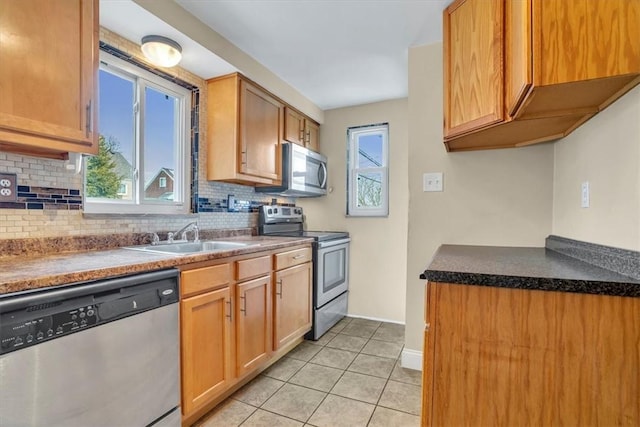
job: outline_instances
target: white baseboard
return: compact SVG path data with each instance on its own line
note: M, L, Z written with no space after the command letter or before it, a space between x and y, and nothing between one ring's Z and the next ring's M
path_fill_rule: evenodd
M366 319L367 320L378 321L388 323L392 323L396 324L405 325L405 323L399 321L373 317L356 315L351 314L347 314L347 317L352 318Z
M408 349L403 349L401 356L401 367L421 371L422 371L422 352L420 351Z

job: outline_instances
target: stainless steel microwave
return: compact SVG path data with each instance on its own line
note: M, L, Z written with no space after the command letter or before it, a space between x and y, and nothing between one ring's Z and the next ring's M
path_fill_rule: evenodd
M256 187L256 192L260 192L289 197L316 197L326 195L327 189L327 158L323 155L293 143L282 144L282 186L272 186Z

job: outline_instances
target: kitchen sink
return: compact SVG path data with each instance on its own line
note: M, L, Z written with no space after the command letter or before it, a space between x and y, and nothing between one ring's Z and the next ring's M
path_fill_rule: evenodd
M237 242L221 241L202 241L198 242L163 243L156 245L123 247L126 249L156 253L171 254L189 254L221 251L244 248L245 247L258 245L257 244Z

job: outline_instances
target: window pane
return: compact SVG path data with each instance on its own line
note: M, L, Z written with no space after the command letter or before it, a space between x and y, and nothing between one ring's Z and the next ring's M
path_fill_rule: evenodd
M177 98L150 87L146 87L145 91L144 156L144 177L145 183L144 200L174 200L174 174L177 165L176 152L179 125L177 122L179 103Z
M383 143L382 134L377 133L375 134L365 134L358 137L357 145L358 149L357 163L356 168L378 167L383 166L383 160L382 156L383 148Z
M99 107L100 117L99 154L89 158L87 162L86 181L86 196L92 198L100 198L132 200L133 165L134 121L133 111L134 97L134 82L101 69L99 75L100 103Z
M383 173L374 173L368 172L370 173L356 173L357 188L356 201L356 206L365 208L369 207L373 208L382 206L382 191Z

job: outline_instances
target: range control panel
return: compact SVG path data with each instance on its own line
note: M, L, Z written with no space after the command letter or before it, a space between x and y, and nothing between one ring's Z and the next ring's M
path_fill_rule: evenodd
M292 207L273 205L263 205L259 213L259 222L266 224L272 223L293 222L303 222L303 212L301 207Z
M16 315L13 323L9 316L3 319L0 334L1 339L0 344L2 350L0 353L28 346L55 337L67 334L98 323L96 308L92 305L82 306L71 310L48 315L40 317L36 317L26 320L22 320Z

